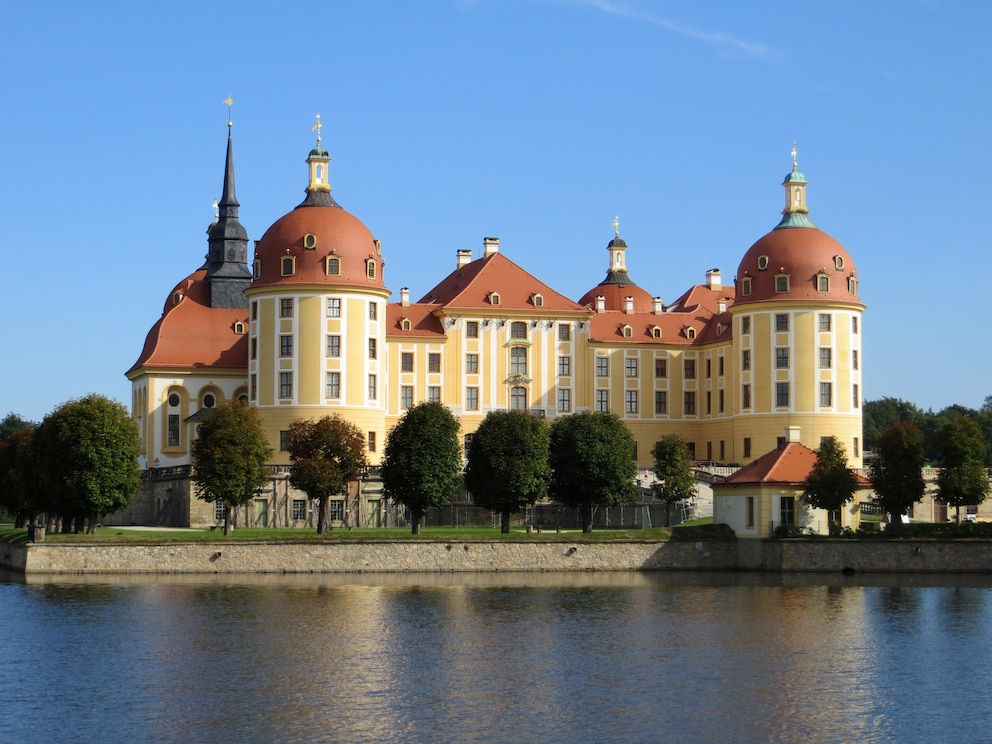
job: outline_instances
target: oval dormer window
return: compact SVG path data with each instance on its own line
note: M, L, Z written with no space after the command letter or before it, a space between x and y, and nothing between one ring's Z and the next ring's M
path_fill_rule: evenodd
M763 255L758 257L757 262L758 269L763 271L767 269L769 263L769 259L767 255Z

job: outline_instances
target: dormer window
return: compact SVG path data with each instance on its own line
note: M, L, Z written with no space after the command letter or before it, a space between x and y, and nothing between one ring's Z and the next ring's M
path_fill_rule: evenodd
M309 233L304 236L303 242L305 250L315 250L317 243L317 239L315 234Z
M544 301L543 295L539 294L533 294L532 300L534 307L543 307Z
M819 293L828 293L830 290L830 277L824 272L822 271L816 275L816 288Z
M632 338L632 327L629 325L623 325L622 328L622 334L624 338Z
M234 324L234 330L235 334L240 335L244 335L245 331L245 325L243 322L239 321Z
M341 262L339 258L331 256L326 258L326 274L329 276L339 276L340 272Z
M686 337L691 340L694 340L696 337L696 329L692 327L686 328Z
M295 273L295 257L291 256L284 256L281 260L281 276L293 276Z
M411 331L411 321L407 318L402 318L400 324L401 330L406 331Z
M750 296L752 293L752 277L744 277L742 280L742 296Z
M372 259L366 259L366 275L367 279L372 280L376 279L376 274L377 270L376 261Z
M652 338L658 339L662 338L662 329L656 325L651 327L651 334Z
M261 261L257 259L253 263L253 278L258 280L261 276Z
M848 285L849 293L854 296L857 296L857 286L858 282L856 277L851 276L848 280Z
M834 257L834 264L836 270L843 270L845 264L843 256L839 255Z
M175 292L172 297L172 301L174 305L178 305L182 301L184 296L181 292Z
M779 274L775 276L775 293L788 293L790 289L790 278L788 274Z
M500 296L499 292L490 292L489 298L490 304L496 306L500 305Z
M757 264L758 269L762 271L768 269L769 259L767 255L763 255L758 257Z

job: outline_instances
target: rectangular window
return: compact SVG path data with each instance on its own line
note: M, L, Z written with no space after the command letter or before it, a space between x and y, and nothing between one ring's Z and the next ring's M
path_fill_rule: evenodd
M832 350L828 347L821 347L819 350L819 367L827 369L831 368L832 364Z
M859 366L858 350L852 350L852 370L858 370Z
M307 517L307 501L304 499L293 499L291 503L291 521L306 521Z
M479 391L478 387L466 387L466 409L469 410L475 411L479 410Z
M280 397L284 398L288 398L292 397L293 391L293 376L291 372L282 372L280 375Z
M795 526L795 496L782 496L780 500L780 522L785 525Z
M859 408L860 402L859 391L859 387L856 383L853 387L853 408Z
M510 338L515 339L527 339L527 324L521 321L516 321L511 323L510 330Z
M466 337L471 338L479 338L479 321L466 321Z
M696 461L696 447L695 442L687 442L687 447L689 451L689 455L691 460Z
M629 378L638 376L638 362L637 358L625 358L625 376Z
M750 528L754 528L755 512L755 496L748 496L746 499L746 527Z
M820 406L832 406L832 383L826 382L820 382Z
M474 353L468 353L466 356L466 373L471 374L478 374L478 354Z
M327 372L325 383L325 397L332 398L340 398L340 372Z
M413 405L413 400L414 390L413 386L401 386L401 409L410 409Z
M603 412L609 411L609 395L607 390L596 390L596 411Z
M712 362L711 358L706 358L705 363L705 375L707 379L711 377L712 373L712 366L711 362Z
M858 437L854 437L853 440L852 453L854 457L860 457L859 439Z
M293 317L294 304L292 298L280 299L280 317Z
M725 441L720 439L719 444L719 459L721 462L725 460Z
M747 458L751 457L751 438L746 436L743 440L743 457Z
M257 376L254 372L250 376L250 400L257 400Z
M781 332L785 332L789 330L789 314L776 314L775 319L775 330Z
M252 337L250 347L251 351L250 352L250 358L253 360L257 359L257 338Z
M401 372L414 372L414 354L411 352L401 352Z
M377 400L377 376L373 374L369 374L367 382L368 382L368 398L371 400Z
M667 391L655 391L655 414L667 414Z
M428 402L435 403L441 403L441 390L440 386L428 386Z
M569 341L571 336L570 332L571 328L569 324L558 324L558 337L559 341Z
M599 357L596 357L596 376L601 377L606 377L609 373L609 361L608 357L603 356Z
M280 451L285 452L290 451L291 447L291 436L289 430L282 430L279 432L280 442Z
M781 407L789 405L789 384L786 382L776 383L776 405Z
M856 316L852 316L852 331L853 335L858 333L858 317Z
M718 376L724 376L724 357L719 355L718 360Z
M571 356L559 356L558 373L561 376L570 376L570 366Z
M521 347L512 347L510 350L510 374L527 374L527 352L525 348Z
M440 373L441 369L441 355L438 353L430 353L428 356L428 373Z
M368 339L368 358L371 360L377 359L377 339L373 338Z
M706 442L706 460L712 463L713 457L712 442Z
M741 405L742 409L751 409L751 388L750 384L743 384L742 387L742 400Z
M750 370L751 366L751 352L748 348L742 351L742 361L741 366L742 370Z
M566 413L571 411L571 390L568 388L558 388L558 411L562 413Z
M168 414L168 425L167 446L176 447L180 445L180 415L176 414Z
M789 368L789 348L776 348L776 368Z
M338 522L343 521L344 515L344 500L328 500L328 517L330 521L336 521Z
M327 298L326 313L327 317L341 317L341 298Z
M373 302L370 302L368 308L368 314L369 320L377 320L377 303Z
M725 391L721 388L718 392L718 413L724 413L725 407Z
M655 359L655 378L667 378L667 359Z
M684 392L684 415L695 415L696 411L696 401L695 392Z
M695 379L696 375L695 359L684 359L684 375L685 379Z
M251 320L256 321L258 318L258 302L254 300L251 304Z
M822 332L831 332L831 315L827 314L819 314L819 330Z
M709 415L712 413L712 400L711 391L707 390L705 395L706 403L706 414ZM708 457L707 459L713 459Z
M625 412L627 413L636 414L638 409L638 396L636 390L627 390L625 393Z
M334 358L340 357L340 335L328 335L326 338L326 356Z
M750 316L743 316L741 319L741 330L742 334L749 334L751 331L751 320Z
M226 508L226 504L222 501L219 500L214 502L214 517L215 521L222 524L225 518ZM232 513L233 516L233 510Z

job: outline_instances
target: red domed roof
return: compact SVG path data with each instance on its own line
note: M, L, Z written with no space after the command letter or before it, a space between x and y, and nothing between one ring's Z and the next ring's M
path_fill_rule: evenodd
M736 281L736 304L774 300L829 300L859 303L856 268L847 250L831 236L815 227L781 227L771 231L754 243L745 254L738 267ZM780 286L776 279L783 276L787 277Z
M605 299L605 310L623 312L625 297L633 297L633 312L644 313L650 313L653 308L653 299L649 292L633 283L628 284L604 283L594 287L582 296L577 304L595 309L596 298L602 295Z
M275 222L265 233L255 248L256 274L250 288L290 284L324 284L361 286L385 290L383 278L383 263L378 244L367 227L357 218L339 206L312 205L304 203ZM291 273L284 271L283 260L286 256L296 258ZM337 259L337 274L329 273L328 259Z

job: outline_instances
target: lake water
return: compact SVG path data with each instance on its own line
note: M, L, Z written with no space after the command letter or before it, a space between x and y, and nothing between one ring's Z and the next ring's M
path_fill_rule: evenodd
M989 671L992 660L992 580L984 577L846 577L660 574L494 574L104 578L32 580L0 576L0 622L5 683L0 705L0 731L7 742L979 742L992 740Z

